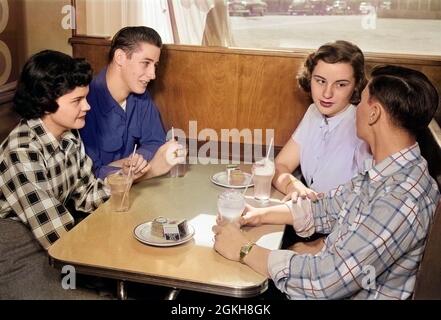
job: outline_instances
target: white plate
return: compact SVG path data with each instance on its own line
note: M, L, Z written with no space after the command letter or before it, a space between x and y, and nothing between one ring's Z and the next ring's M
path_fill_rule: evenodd
M137 240L143 243L154 246L165 247L174 246L185 243L192 239L194 235L195 231L193 227L188 223L188 229L189 233L181 239L176 241L172 240L168 240L162 237L158 237L151 234L151 226L152 222L150 221L141 224L137 226L134 230L134 235Z
M251 181L251 174L244 172L243 173L245 176L245 183L241 185L230 185L228 182L227 175L228 174L224 171L216 173L212 176L211 176L210 180L215 184L221 186L229 188L237 189L244 188L249 184L249 187L253 187L254 185Z

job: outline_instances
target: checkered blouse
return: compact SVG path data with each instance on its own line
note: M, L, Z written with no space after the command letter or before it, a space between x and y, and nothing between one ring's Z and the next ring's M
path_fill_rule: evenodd
M62 235L74 226L74 218L66 208L65 204L68 200L72 200L77 210L88 212L92 211L109 197L109 192L104 187L102 180L96 179L92 172L92 163L90 159L85 153L83 145L77 131L67 131L59 141L46 131L41 118L32 120L23 120L10 134L0 147L0 218L17 217L30 228L38 241L46 249Z

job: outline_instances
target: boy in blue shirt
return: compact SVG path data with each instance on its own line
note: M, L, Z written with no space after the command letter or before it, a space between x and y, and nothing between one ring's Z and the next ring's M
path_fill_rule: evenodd
M165 143L165 132L161 122L160 115L150 95L146 90L148 83L155 78L155 70L159 60L162 43L159 33L148 27L140 26L123 28L113 38L109 54L109 64L94 79L90 85L90 91L87 97L91 109L86 118L86 125L80 132L88 155L93 161L93 169L96 176L103 179L110 173L126 165L130 165L130 158L136 144L137 146L136 155L131 159L135 178L140 176L147 170L147 162L151 160L160 146Z

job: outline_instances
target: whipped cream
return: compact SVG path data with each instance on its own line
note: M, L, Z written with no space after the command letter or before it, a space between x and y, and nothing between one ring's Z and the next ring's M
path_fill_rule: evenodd
M269 176L274 174L275 170L275 166L273 162L270 160L265 158L255 162L255 163L253 167L254 173L255 175L264 176Z

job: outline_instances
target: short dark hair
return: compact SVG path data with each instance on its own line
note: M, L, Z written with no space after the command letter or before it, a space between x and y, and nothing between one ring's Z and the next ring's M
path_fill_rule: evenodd
M149 27L143 26L132 26L128 27L125 27L119 30L114 36L112 40L108 58L110 63L111 62L117 49L122 49L127 55L130 58L133 52L137 49L139 44L145 42L154 45L159 48L163 47L162 46L162 41L160 35L153 29Z
M423 73L415 70L399 66L388 65L374 67L371 73L371 79L368 85L370 100L374 99L380 102L390 116L393 123L397 126L407 130L416 137L420 132L426 128L432 119L438 107L439 101L438 93L435 87Z
M323 45L316 51L308 55L297 77L300 86L306 93L311 93L311 79L313 71L319 61L321 60L327 63L347 63L351 65L354 71L355 85L354 91L350 99L350 103L357 105L361 99L361 93L366 85L367 81L365 74L364 56L361 50L355 45L349 42L341 40L338 41L327 43Z
M24 66L18 81L16 92L13 99L13 108L22 118L29 119L34 119L42 117L46 113L55 113L59 107L56 101L58 98L72 91L77 87L88 86L92 79L92 70L90 64L83 59L73 58L66 54L60 52L49 50L45 50L31 56Z

